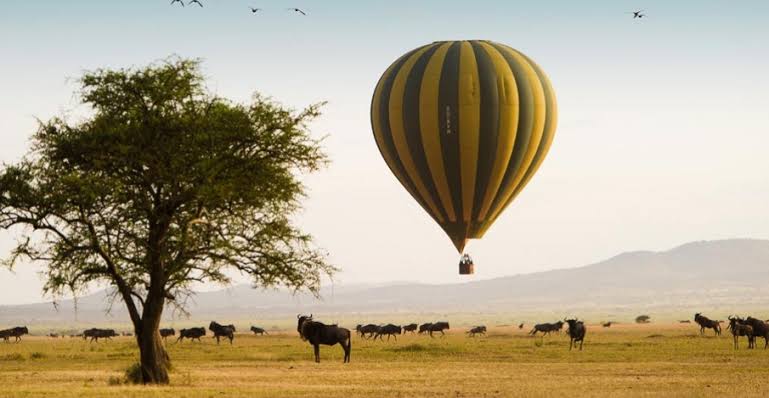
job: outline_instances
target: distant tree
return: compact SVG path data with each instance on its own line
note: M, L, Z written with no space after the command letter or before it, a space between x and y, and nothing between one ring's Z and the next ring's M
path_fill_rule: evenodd
M248 275L256 287L280 285L318 292L321 276L335 272L323 252L313 246L311 237L293 226L289 218L299 207L305 191L298 174L315 171L327 161L318 141L309 136L307 123L319 115L319 103L297 113L258 95L247 105L236 104L207 92L197 60L172 59L140 69L100 70L86 73L80 81L82 101L92 109L90 116L75 124L58 117L42 123L33 137L31 150L19 163L0 166L0 229L20 228L24 236L5 262L9 267L24 259L43 263L47 281L43 290L56 298L69 291L79 291L97 282L111 285L128 310L139 348L142 382L154 384L167 384L169 359L157 331L165 305L174 305L182 309L193 282L228 282L227 269Z
M635 318L635 322L639 324L649 323L651 318L647 315L641 315Z

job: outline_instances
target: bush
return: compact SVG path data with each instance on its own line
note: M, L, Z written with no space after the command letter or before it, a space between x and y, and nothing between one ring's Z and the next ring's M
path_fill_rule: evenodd
M47 357L47 355L41 352L32 352L30 355L30 359L42 359Z
M125 372L125 379L126 383L135 384L142 384L143 382L141 363L137 362L128 367Z
M123 384L125 380L123 377L114 376L110 376L108 380L108 385L113 386L118 386Z
M19 353L12 353L10 354L6 354L2 356L0 356L0 361L24 361L25 359L23 355Z

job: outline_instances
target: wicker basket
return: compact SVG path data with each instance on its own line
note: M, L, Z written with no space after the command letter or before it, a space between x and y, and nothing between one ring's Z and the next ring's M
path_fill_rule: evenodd
M460 261L459 266L459 274L462 275L470 275L474 274L474 263L470 262L465 263Z

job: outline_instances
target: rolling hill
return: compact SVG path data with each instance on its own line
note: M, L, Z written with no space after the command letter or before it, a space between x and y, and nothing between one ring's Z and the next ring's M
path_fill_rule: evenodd
M378 314L418 313L513 314L532 317L536 314L599 314L606 317L629 315L641 311L661 313L671 317L702 309L724 313L747 308L757 311L769 307L769 240L740 240L691 242L664 252L637 251L624 253L601 262L585 266L457 284L436 285L404 282L373 285L325 286L320 300L306 294L293 295L289 292L274 290L256 290L244 284L217 291L197 293L189 306L190 320L227 319L271 319L286 318L300 312L336 314L337 319L350 316L369 317ZM115 303L110 314L105 314L107 291L103 291L79 299L76 313L72 300L59 302L58 311L49 303L0 307L0 324L40 324L125 322L127 318L120 302ZM169 320L173 318L171 311L167 311Z

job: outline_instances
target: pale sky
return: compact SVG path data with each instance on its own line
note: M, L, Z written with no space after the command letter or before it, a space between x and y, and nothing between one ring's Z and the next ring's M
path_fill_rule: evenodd
M407 280L434 283L465 281L584 265L630 250L664 250L689 241L742 237L769 239L769 54L767 50L769 1L750 1L418 1L202 0L206 8L169 6L167 0L100 1L9 0L0 9L0 162L14 162L26 152L38 118L46 119L76 108L74 80L86 69L138 66L172 55L202 58L210 88L221 96L246 102L256 90L297 108L316 101L329 100L323 116L312 127L317 136L329 135L324 144L333 162L326 170L307 178L310 197L297 219L343 270L334 279L342 284ZM368 117L373 86L390 63L408 50L436 40L489 39L515 47L535 60L551 78L559 102L559 126L551 151L537 175L481 241L473 241L468 248L476 262L476 276L457 276L458 256L450 241L391 175L375 145ZM0 305L41 301L41 283L34 266L19 266L15 272L0 271ZM0 256L6 256L16 236L0 231ZM628 11L646 9L647 18L634 21ZM309 14L305 17L284 10L295 5ZM247 6L264 7L264 12L253 16Z

